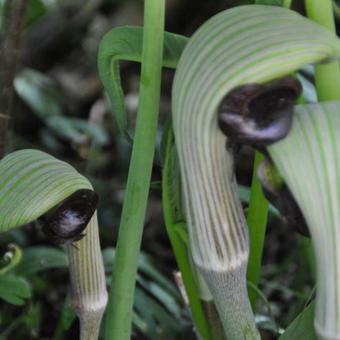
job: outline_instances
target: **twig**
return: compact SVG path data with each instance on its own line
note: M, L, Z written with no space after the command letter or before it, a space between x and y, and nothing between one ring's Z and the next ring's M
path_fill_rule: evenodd
M3 18L3 34L0 51L0 120L0 157L4 156L6 145L6 141L9 128L9 123L13 102L13 81L16 71L20 47L20 41L25 11L26 10L27 0L6 0Z

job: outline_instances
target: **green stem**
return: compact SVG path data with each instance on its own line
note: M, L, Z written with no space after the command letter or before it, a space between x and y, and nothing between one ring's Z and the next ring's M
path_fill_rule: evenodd
M340 73L339 62L336 61L325 65L319 65L315 66L315 82L319 101L323 101L340 100ZM333 32L335 32L335 28L333 10L333 5L331 0L305 0L305 5L308 17Z
M139 105L134 142L130 164L127 186L118 238L114 271L113 271L109 302L106 321L105 339L120 340L130 339L133 302L137 265L149 188L154 154L160 94L161 66L162 64L165 0L145 0L144 26L142 59L141 82Z
M255 155L253 175L252 178L251 193L247 218L248 228L249 226L250 248L250 253L247 272L247 279L253 286L257 287L259 282L261 265L265 234L266 230L268 213L268 203L263 194L262 189L256 174L258 165L263 160L263 155L256 151ZM255 310L257 293L255 289L253 289L248 291L249 297L253 310Z

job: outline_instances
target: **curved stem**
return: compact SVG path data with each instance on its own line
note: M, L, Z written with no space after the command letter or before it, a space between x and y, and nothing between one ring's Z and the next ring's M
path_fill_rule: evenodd
M118 340L130 339L133 301L138 259L150 181L156 137L157 121L160 96L160 86L163 44L164 8L165 0L145 0L145 6L141 82L138 115L136 125L136 130L129 171L127 187L122 214L116 253L115 266L112 276L112 280L109 303L107 313L105 335L106 339Z

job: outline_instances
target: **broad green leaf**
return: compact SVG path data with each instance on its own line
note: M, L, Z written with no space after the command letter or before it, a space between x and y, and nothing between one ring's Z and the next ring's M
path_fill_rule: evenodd
M24 305L24 299L31 298L31 289L29 284L24 278L10 274L0 275L0 298L12 304L19 305Z
M41 151L35 150L27 149L14 152L6 156L0 162L0 232L29 223L35 220L63 200L78 190L83 189L92 189L91 184L70 165L51 156Z
M307 306L295 319L289 326L286 330L279 338L279 340L297 340L304 339L313 340L317 340L317 337L314 331L314 326L313 321L315 304L313 302Z
M43 270L54 268L68 268L68 260L67 256L64 251L57 248L49 247L37 247L26 248L23 253L23 258L20 264L16 267L15 272L20 275L24 276L31 275Z
M141 61L142 47L142 39L143 29L140 27L127 26L115 28L105 34L100 43L98 55L98 69L100 77L109 99L112 112L117 122L120 132L124 135L129 138L127 130L128 128L127 118L125 110L124 99L121 83L119 69L119 60L125 60L139 62ZM176 34L165 32L164 39L163 66L166 67L175 68L179 59L181 53L188 39Z

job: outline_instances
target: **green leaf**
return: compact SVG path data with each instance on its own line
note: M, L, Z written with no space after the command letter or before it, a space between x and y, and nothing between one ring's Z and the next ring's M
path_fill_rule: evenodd
M81 189L92 189L91 185L86 178L79 174L72 166L49 155L41 151L35 150L27 149L14 152L3 158L0 162L0 190L1 194L0 201L0 231L4 231L16 227L32 222L75 192Z
M47 126L59 136L67 140L78 143L83 141L86 135L90 136L96 144L101 145L105 144L109 140L107 133L101 128L82 119L63 116L63 109L61 103L61 96L55 83L43 74L37 71L30 69L23 69L16 77L14 81L15 89L19 96L31 109L40 119L44 121Z
M17 305L24 305L24 299L31 298L31 289L29 284L24 278L20 277L10 274L0 275L0 298L12 304Z
M177 334L179 328L175 331L174 325L179 323L183 316L183 312L182 299L177 289L174 284L157 270L149 257L145 254L141 253L139 259L137 281L137 289L134 302L134 324L142 333L146 334L153 339L158 339L159 334L158 332L162 330L170 334ZM111 272L114 261L115 248L108 248L103 251L103 256L105 267L107 272ZM142 303L147 303L148 308L143 307Z
M137 280L140 286L163 305L174 317L179 318L181 313L182 309L179 303L178 296L178 292L176 292L176 298L172 295L165 289L158 284L152 281L153 280L149 281L145 279L139 274Z
M142 46L142 39L143 29L140 27L127 26L115 28L105 34L100 43L98 55L98 67L99 75L110 101L111 110L117 122L120 132L129 139L128 131L128 125L124 102L124 98L119 71L119 60L126 60L130 61L141 62ZM163 66L166 67L175 68L184 47L188 39L187 38L176 34L165 32L164 39Z
M31 275L43 270L54 268L64 268L68 267L68 259L66 254L61 250L57 248L49 247L37 247L26 248L23 254L23 258L20 264L16 267L15 272L20 275L24 276Z
M279 340L297 340L304 339L313 340L317 340L317 337L314 331L314 309L316 303L312 302L304 309L302 313L299 314L286 330L279 338Z
M108 134L101 128L82 119L74 118L63 116L62 99L56 84L49 78L43 74L32 69L23 69L16 77L14 83L15 89L19 96L41 120L43 120L48 127L60 137L75 142L81 142L87 135L91 137L96 144L102 145L108 142Z
M81 119L65 117L63 116L55 116L49 117L46 121L47 125L61 137L65 138L64 139L72 141L76 143L81 143L86 136L90 136L93 141L98 145L102 145L108 142L109 138L107 133L103 129L96 125Z
M139 259L139 265L138 267L140 271L148 276L150 280L151 280L158 284L172 294L172 296L176 297L177 299L181 300L181 298L178 290L170 280L168 279L157 270L152 262L151 258L145 254L141 253Z
M140 253L138 265L138 270L141 274L146 275L149 279L165 289L173 296L180 300L181 298L177 289L172 282L163 275L157 270L152 262L151 258L147 255L143 253ZM111 272L114 265L115 252L115 248L107 248L102 252L104 264L106 272Z

